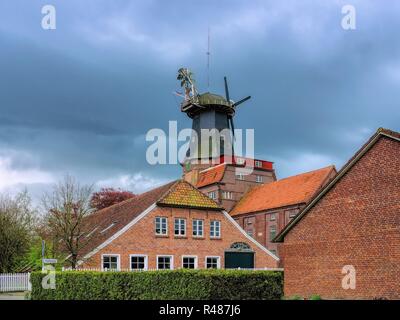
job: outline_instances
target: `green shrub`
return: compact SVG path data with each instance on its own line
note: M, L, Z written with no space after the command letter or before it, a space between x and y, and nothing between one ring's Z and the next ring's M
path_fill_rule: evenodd
M309 300L322 300L321 296L316 294L312 294L314 295L311 295Z
M134 300L155 299L159 300L172 299L188 299L201 300L210 299L214 300L223 299L281 299L283 292L283 272L267 271L223 270L184 270L166 271L126 272L98 272L76 271L56 272L56 289L43 289L41 284L44 274L35 271L31 276L32 287L31 300Z

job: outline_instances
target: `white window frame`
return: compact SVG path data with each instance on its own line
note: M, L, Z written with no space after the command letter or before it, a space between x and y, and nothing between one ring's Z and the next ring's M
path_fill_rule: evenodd
M210 199L215 200L217 199L217 192L215 191L210 191L209 193L208 191L208 196Z
M221 229L222 229L221 222L220 220L210 220L210 238L213 239L220 239L221 237L222 232ZM214 236L211 235L212 226L212 222L218 222L219 228L219 234L217 237L215 234L215 228L214 231Z
M246 159L242 158L237 157L236 160L236 164L239 165L244 165L245 164L245 160Z
M220 269L221 267L221 257L219 256L206 256L205 259L205 263L204 265L205 269L213 269L211 268L207 268L207 259L210 258L217 258L217 269Z
M160 236L168 236L168 217L162 216L156 216L154 220L154 229L155 235ZM165 219L166 221L166 233L157 233L157 221L158 217L160 219ZM160 220L160 230L162 230L162 223Z
M168 254L164 255L163 254L161 255L157 255L156 258L156 269L159 270L173 270L174 268L174 256L172 255L166 255ZM170 269L159 269L158 261L159 257L169 257L170 259Z
M262 175L256 175L256 182L259 183L263 183L264 181L264 179Z
M184 269L190 269L188 268L184 268L183 266L183 262L184 258L194 258L194 269L198 269L198 256L194 255L182 255L181 260L181 268Z
M192 236L195 238L204 238L204 227L205 221L202 219L193 219L192 222ZM197 223L197 228L195 229L194 224L195 221L201 221L202 223L202 227L201 229L202 233L200 236L199 234L195 235L193 234L196 229L197 232L199 230L198 225Z
M187 230L187 226L186 219L185 218L181 218L177 217L178 218L174 218L174 236L177 237L184 237L187 235L186 228ZM184 222L184 227L183 229L184 233L182 234L177 234L175 233L176 229L176 221L179 220L179 225L178 223L179 229L179 233L181 230L181 220L185 221Z
M276 218L276 213L270 213L269 216L269 221L276 221L277 217ZM274 217L273 219L271 218Z
M262 161L258 160L255 160L255 167L260 168L262 167Z
M222 198L226 200L233 200L233 192L231 191L222 191Z
M120 265L120 254L106 253L101 255L101 270L104 271L105 271L104 264L104 257L117 257L117 269L107 269L107 271L119 271L121 270Z
M236 180L245 181L245 175L242 173L237 173L236 172L235 177Z
M148 255L140 254L130 254L129 257L129 269L132 271L144 270L148 270ZM133 257L143 257L145 258L144 263L144 269L132 269L132 263L131 258Z

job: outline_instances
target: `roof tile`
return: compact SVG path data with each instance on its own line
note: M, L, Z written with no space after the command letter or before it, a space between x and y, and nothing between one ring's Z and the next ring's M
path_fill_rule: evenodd
M296 204L305 203L321 188L331 173L336 171L334 166L330 166L321 169L293 176L252 188L245 195L237 204L230 213L233 216L253 212L262 211Z

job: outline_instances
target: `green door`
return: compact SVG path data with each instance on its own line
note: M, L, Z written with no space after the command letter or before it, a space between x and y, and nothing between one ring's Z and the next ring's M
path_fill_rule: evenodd
M254 268L254 252L233 252L235 251L229 251L225 252L225 268Z

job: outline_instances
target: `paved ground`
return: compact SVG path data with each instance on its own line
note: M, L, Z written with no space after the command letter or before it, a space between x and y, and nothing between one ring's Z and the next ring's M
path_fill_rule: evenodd
M25 293L23 292L14 292L12 293L0 293L0 300L24 300L25 298Z

